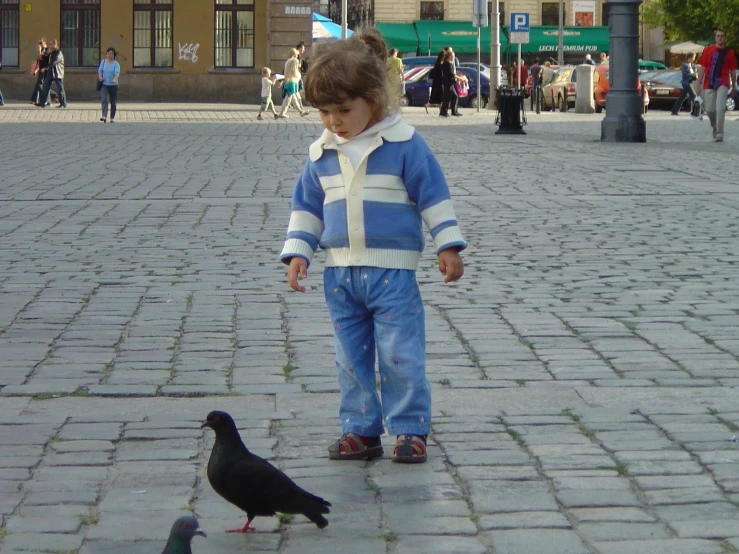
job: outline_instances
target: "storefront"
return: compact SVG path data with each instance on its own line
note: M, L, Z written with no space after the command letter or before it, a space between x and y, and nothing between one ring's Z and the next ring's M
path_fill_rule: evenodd
M443 21L419 20L411 24L395 23L382 23L377 25L390 47L398 48L400 52L412 55L433 55L445 46L451 46L458 55L464 56L477 53L477 30L468 21ZM582 60L587 53L594 54L609 51L609 32L607 27L577 27L565 26L563 32L565 59L569 61ZM558 26L532 26L529 33L530 37L529 43L522 45L522 52L527 59L538 57L543 61L550 58L557 59L558 43ZM501 53L505 58L508 53L512 55L517 53L517 45L511 44L509 49L508 26L503 26L500 30ZM490 55L491 27L483 27L481 31L481 53Z
M39 0L27 1L1 0L0 5L0 49L2 90L7 99L26 100L34 84L29 70L36 57L36 45L39 38L59 39L65 58L65 84L70 102L96 99L95 80L98 65L108 47L116 48L121 69L120 95L123 100L153 100L258 102L262 66L270 66L277 72L282 72L288 51L303 40L310 49L312 33L312 3L306 0Z

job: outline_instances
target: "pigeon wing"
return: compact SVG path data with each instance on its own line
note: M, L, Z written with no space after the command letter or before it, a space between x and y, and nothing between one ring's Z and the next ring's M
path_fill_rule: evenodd
M248 459L238 461L231 465L222 473L219 493L227 500L247 512L248 516L265 515L272 515L277 512L294 513L297 497L302 490L282 472L264 460L254 456Z

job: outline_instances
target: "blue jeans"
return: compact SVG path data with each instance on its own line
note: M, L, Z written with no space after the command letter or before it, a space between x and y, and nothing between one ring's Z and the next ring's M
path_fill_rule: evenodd
M4 103L4 101L3 96L1 90L0 93L0 105L3 105Z
M114 120L117 109L117 99L118 85L103 85L100 90L102 114L103 118L107 118L109 101L110 101L111 115L111 120Z
M414 271L368 267L327 267L324 272L324 290L329 311L334 327L337 374L341 392L339 414L343 431L374 437L383 434L383 424L391 435L407 434L428 435L430 427L431 405L431 390L425 375L425 330L424 309ZM375 373L375 358L379 361L381 401L378 394Z
M674 115L678 113L686 97L690 97L691 101L695 100L695 93L690 85L682 85L682 90L680 95L673 106L671 111Z
M52 82L56 83L56 86L61 106L67 106L66 97L62 79L52 77L50 70L46 72L44 79L43 88L38 103L39 105L44 106L48 99Z

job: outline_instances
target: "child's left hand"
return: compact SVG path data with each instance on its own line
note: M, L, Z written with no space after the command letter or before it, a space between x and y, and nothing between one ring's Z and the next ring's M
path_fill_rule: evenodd
M453 282L461 278L464 272L464 264L456 248L449 248L439 252L439 270L445 277L444 282L446 283Z

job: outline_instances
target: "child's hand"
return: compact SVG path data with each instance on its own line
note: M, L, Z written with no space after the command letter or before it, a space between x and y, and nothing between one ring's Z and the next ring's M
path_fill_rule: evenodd
M464 272L464 264L456 248L449 248L439 252L439 270L445 277L444 282L446 283L453 282L461 278Z
M304 279L307 278L307 262L304 258L298 257L293 257L290 262L287 272L288 284L294 290L298 292L305 292L305 287L298 283L298 278Z

